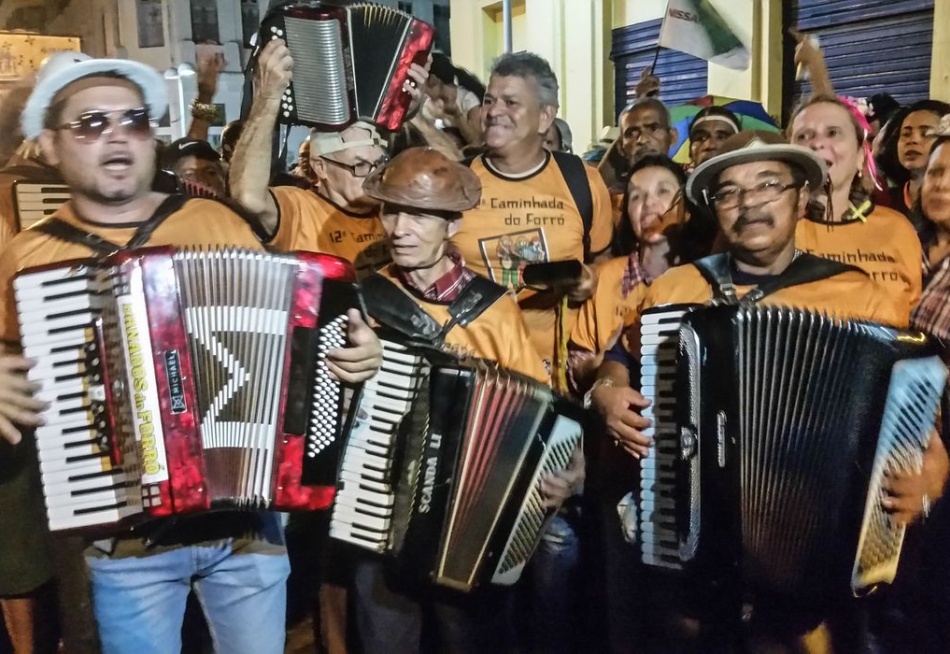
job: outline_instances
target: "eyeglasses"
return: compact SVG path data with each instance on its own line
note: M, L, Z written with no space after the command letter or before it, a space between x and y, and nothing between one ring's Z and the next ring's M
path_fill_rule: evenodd
M361 161L354 165L347 164L325 157L322 159L336 166L347 170L356 177L362 178L367 176L377 169L385 165L389 161L388 157L384 156L374 162Z
M112 134L117 127L121 127L126 134L140 140L144 140L152 137L152 125L147 108L135 108L122 111L102 111L96 110L83 113L76 120L56 126L56 129L69 129L77 140L93 143L106 134Z
M792 183L784 185L775 181L768 181L756 185L750 188L743 188L736 186L732 186L722 189L711 195L709 199L717 208L726 210L738 207L742 202L744 197L748 198L756 205L762 205L769 204L777 200L785 192L799 187L796 183Z

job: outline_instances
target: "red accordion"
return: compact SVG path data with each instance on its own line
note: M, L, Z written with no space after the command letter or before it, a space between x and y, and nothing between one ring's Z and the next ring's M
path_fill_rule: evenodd
M328 374L325 353L346 343L347 309L360 305L351 264L335 257L306 253L283 255L241 250L191 251L151 248L120 253L102 261L82 261L23 271L16 277L15 288L24 354L38 362L28 376L41 386L37 396L51 404L36 435L42 480L51 531L111 525L220 507L287 510L324 508L332 501L342 430L346 420L346 389Z
M346 6L328 2L310 2L281 6L265 18L261 27L261 44L279 38L286 41L294 62L293 80L284 94L278 120L281 124L300 124L327 130L342 130L358 120L366 120L391 131L398 130L405 118L412 98L402 89L412 63L425 65L434 37L434 28L406 13L371 3L362 3Z

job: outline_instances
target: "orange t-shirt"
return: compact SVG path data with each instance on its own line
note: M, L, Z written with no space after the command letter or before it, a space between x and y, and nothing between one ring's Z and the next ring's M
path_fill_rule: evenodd
M555 336L560 332L566 342L577 312L569 309L562 317L561 330L557 329L559 300L550 293L540 293L523 288L521 273L528 263L584 259L584 223L556 161L547 153L547 159L539 171L526 177L518 178L507 177L489 168L481 156L472 162L471 167L482 183L482 192L480 206L464 213L459 231L453 239L453 243L471 269L505 287L518 290L518 301L534 345L550 367L561 345ZM599 253L609 246L612 235L611 201L607 190L597 170L584 165L593 200L593 216L589 234L591 253Z
M455 325L446 335L444 349L458 356L467 356L495 361L503 368L523 374L547 385L550 379L541 358L532 345L522 314L516 302L507 293L466 326ZM411 293L405 293L440 325L444 326L451 318L446 303L428 302ZM402 289L402 284L389 266L379 272Z
M900 328L907 327L909 316L899 304L864 274L857 271L848 271L832 277L813 282L786 287L764 297L758 304L822 312L832 317L843 319L864 320ZM713 289L696 266L689 264L672 268L655 280L647 289L634 317L628 314L625 324L633 324L639 321L639 315L648 308L670 304L689 303L705 304L713 299ZM741 298L754 287L736 285L736 293Z
M315 192L289 186L270 188L278 207L280 218L279 232L269 245L280 252L298 250L320 252L335 255L350 261L356 269L358 277L362 278L391 261L387 237L377 212L363 216L350 214L337 207Z
M922 250L918 236L912 225L905 216L893 210L878 206L867 217L866 222L858 220L833 223L800 220L796 229L795 243L798 248L812 254L861 268L897 302L902 305L907 316L919 300L922 288L921 271Z
M611 347L623 328L630 326L624 322L631 311L635 311L642 301L648 286L638 275L631 275L631 257L618 257L605 262L598 267L598 284L594 295L582 305L572 331L570 340L577 348L594 353L603 352Z
M263 246L245 221L219 202L203 199L191 199L156 228L148 242L150 246L170 245L177 246L206 247L224 246L262 250ZM84 245L65 241L32 229L17 234L7 245L0 260L0 291L4 295L0 307L0 340L16 344L19 340L19 329L12 280L17 271L24 268L92 257L96 255ZM138 225L108 226L87 222L78 217L72 209L72 203L67 203L52 215L116 244L123 245L133 237Z

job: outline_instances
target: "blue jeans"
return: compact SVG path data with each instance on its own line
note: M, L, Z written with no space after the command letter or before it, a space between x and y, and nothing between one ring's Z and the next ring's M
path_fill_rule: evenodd
M203 609L216 652L232 654L281 654L285 648L286 580L289 573L289 563L278 524L271 524L275 528L269 541L228 539L191 545L169 547L153 553L134 543L122 540L113 555L86 555L91 575L94 607L104 654L177 654L182 650L181 630L187 597L193 587Z
M530 562L527 572L529 576L528 610L530 615L531 651L550 653L579 651L580 642L582 590L579 571L580 557L579 537L572 523L561 514L557 514L553 519L542 538Z

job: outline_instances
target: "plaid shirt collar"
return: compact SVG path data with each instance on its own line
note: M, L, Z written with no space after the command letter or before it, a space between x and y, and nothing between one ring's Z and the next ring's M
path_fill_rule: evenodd
M938 338L944 343L950 343L950 256L928 270L929 276L919 302L911 313L910 323L913 328L926 332Z
M449 303L455 300L468 283L475 277L475 273L465 267L461 254L451 249L445 253L452 262L452 267L427 288L423 289L418 287L407 272L396 266L395 267L399 280L407 287L426 300L433 302Z
M625 299L634 288L641 283L652 284L653 278L641 265L639 252L636 250L629 255L623 278L621 284L621 295Z

